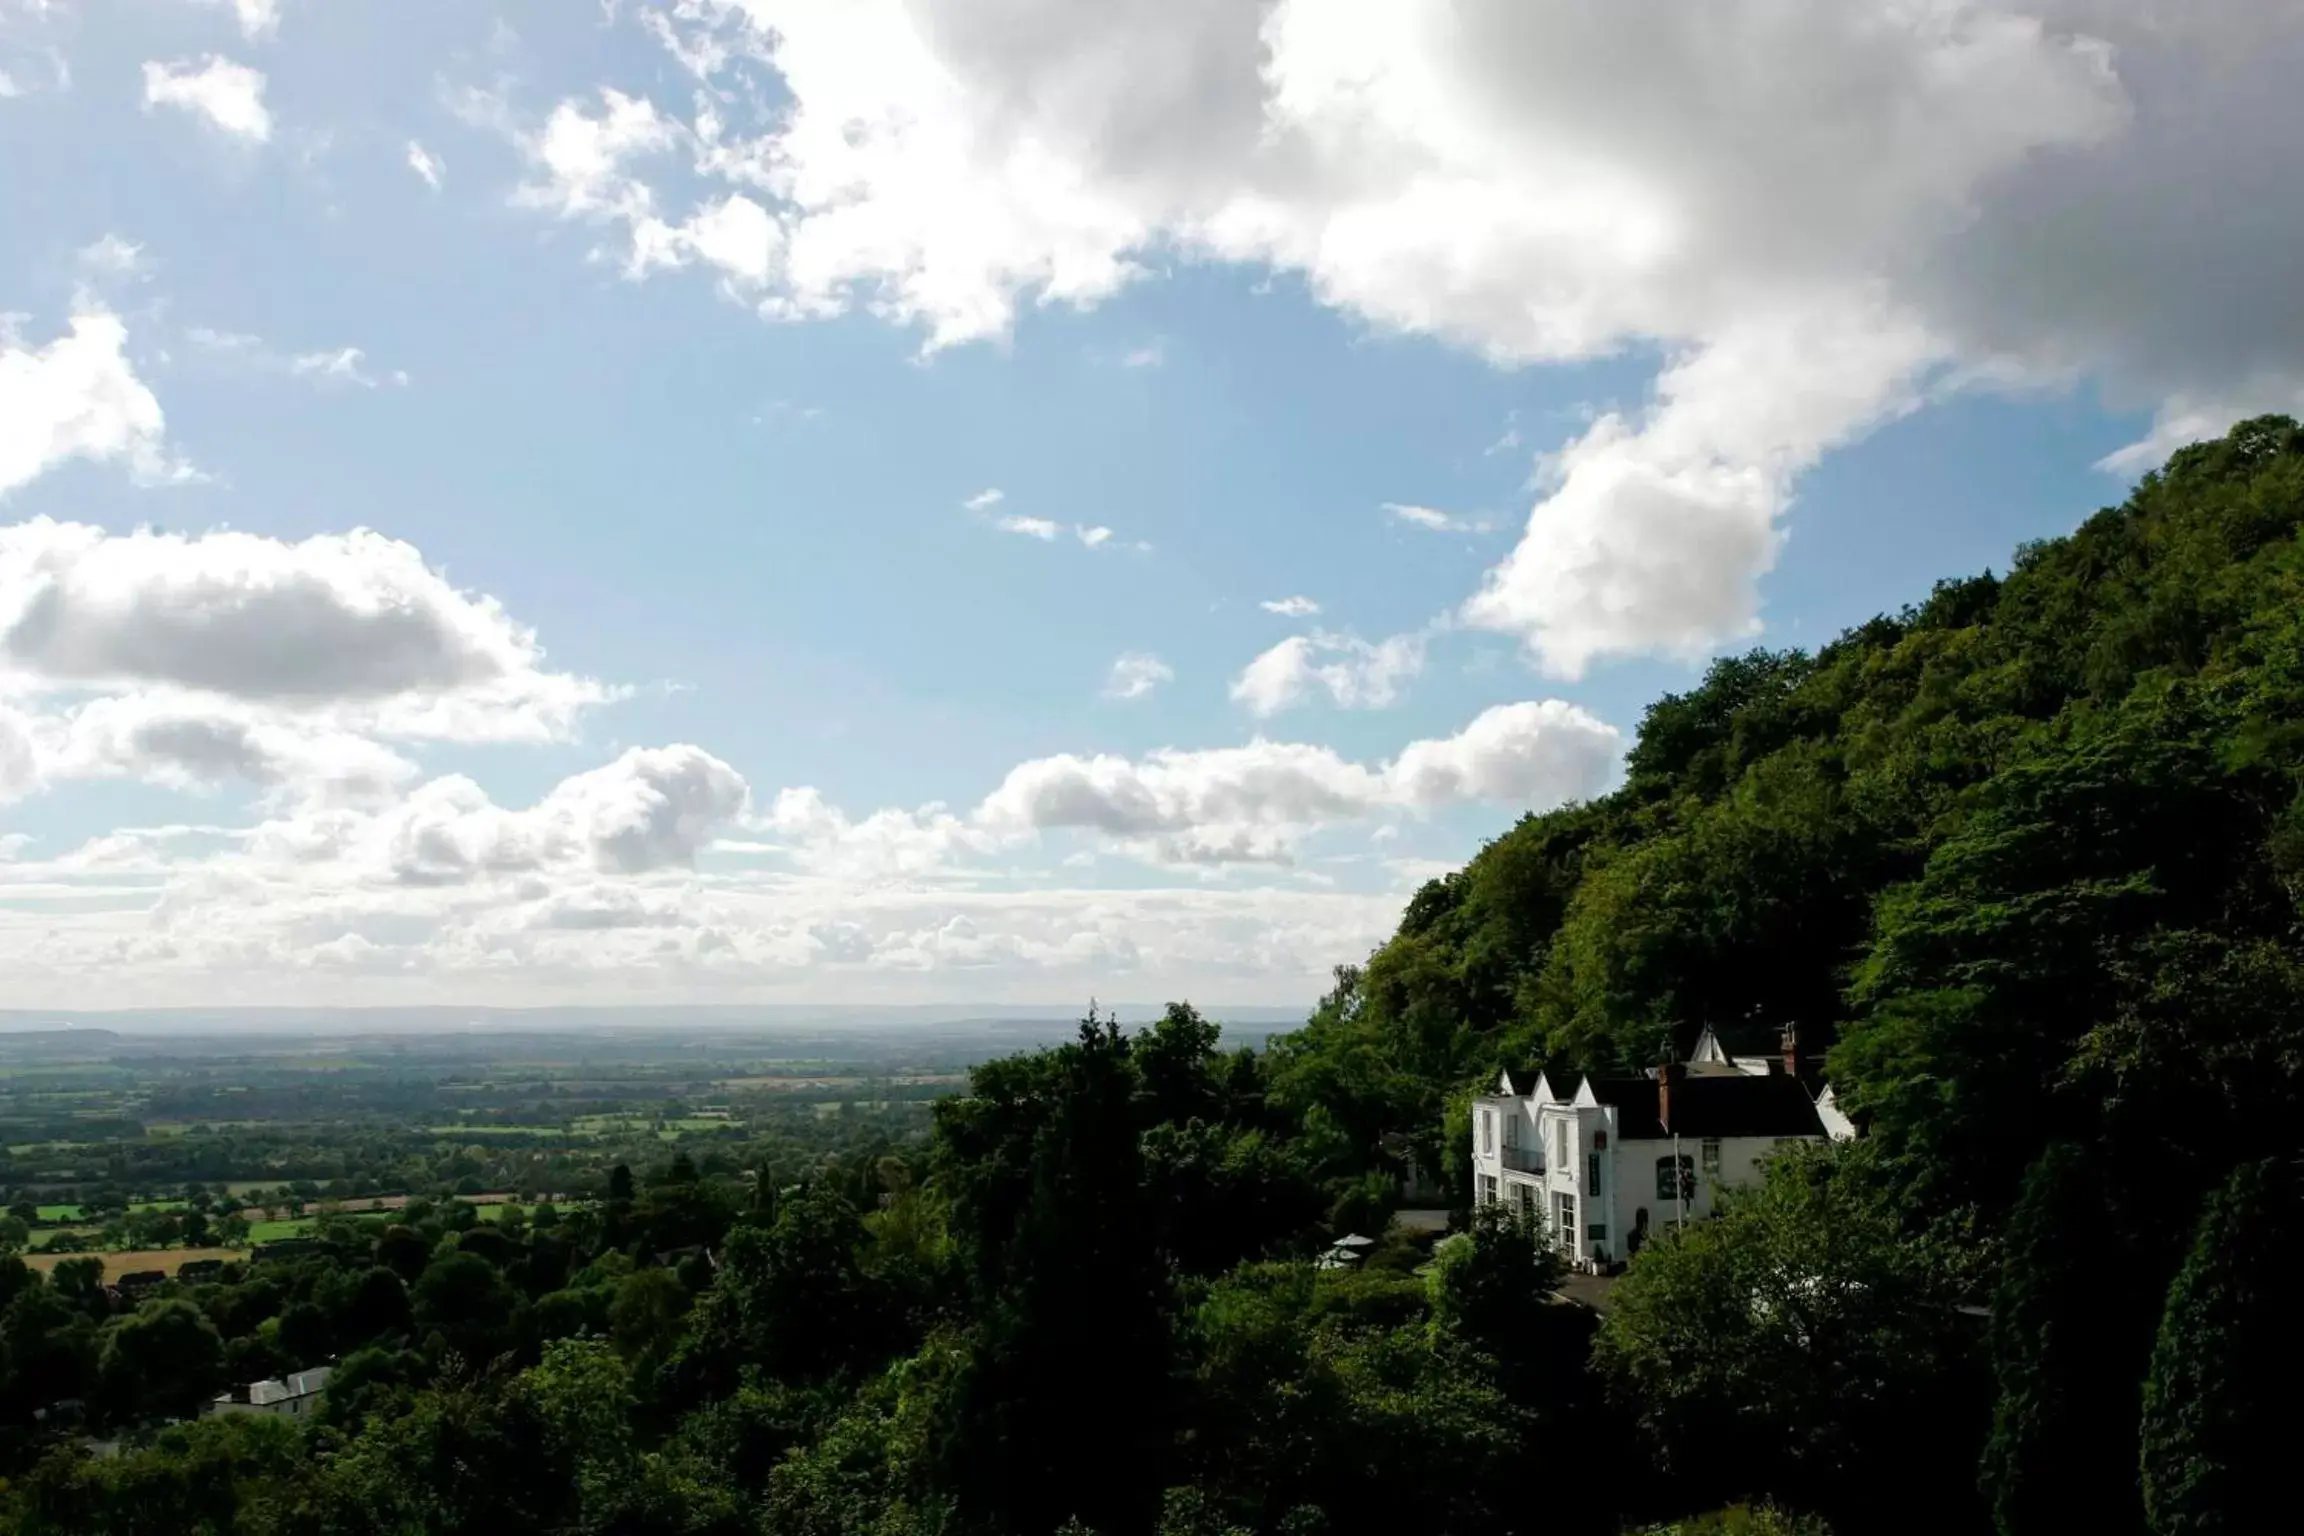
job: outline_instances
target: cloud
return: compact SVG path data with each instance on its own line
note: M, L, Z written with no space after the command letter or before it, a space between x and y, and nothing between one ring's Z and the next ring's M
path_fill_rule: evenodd
M210 790L240 782L284 797L332 804L373 802L385 798L417 776L417 765L392 750L350 731L280 720L241 706L161 692L95 699L73 709L51 729L40 774L54 780L126 777L175 789Z
M70 460L118 461L147 481L170 478L180 473L164 457L164 416L155 395L138 377L126 354L127 328L114 314L95 308L74 316L67 333L43 346L30 345L0 319L0 497Z
M408 167L433 190L438 190L444 182L445 164L416 140L409 140L406 146L405 157Z
M1430 811L1477 800L1541 809L1596 793L1612 776L1622 748L1620 733L1575 705L1549 700L1491 708L1454 737L1413 742L1390 764L1372 768L1343 759L1327 747L1256 740L1246 746L1198 751L1158 751L1141 760L1063 755L1020 763L979 807L975 819L993 829L1035 831L1074 829L1095 832L1165 863L1285 862L1308 831L1388 810Z
M651 102L609 89L601 92L602 110L594 116L573 100L559 103L539 130L520 141L536 176L515 193L515 203L547 210L563 218L623 222L635 230L654 217L655 196L626 164L660 154L681 140L679 125L661 115ZM631 264L636 273L648 270L635 249Z
M1160 686L1175 679L1174 669L1154 655L1140 651L1121 654L1112 664L1103 692L1105 698L1122 701L1129 701L1148 696Z
M1127 351L1121 358L1121 366L1131 369L1156 368L1164 362L1164 350L1161 344L1153 343Z
M559 105L637 149L577 165L569 216L618 218L636 250L656 215L639 154L685 149L689 171L756 197L780 234L780 258L750 302L776 320L865 311L919 330L926 350L1008 336L1025 304L1096 304L1181 256L1297 275L1313 298L1378 331L1428 335L1509 367L1635 354L1662 359L1651 395L1608 411L1543 459L1550 478L1520 544L1465 607L1466 621L1517 637L1540 666L1567 675L1627 652L1687 654L1748 633L1798 480L1822 457L1925 401L1961 390L2094 384L2113 403L2156 412L2150 437L2107 463L2124 473L2231 415L2304 399L2304 320L2283 255L2304 241L2281 147L2304 133L2304 12L2292 5L2168 8L2136 0L1729 0L1703 7L1471 0L1452 6L1357 6L1318 0L1074 8L1052 0L961 0L936 8L702 0L650 18L651 29L710 87L688 120L613 93ZM785 89L753 114L733 82L765 67Z
M1262 601L1259 606L1265 611L1286 617L1295 618L1315 616L1321 612L1320 604L1308 597L1297 595L1280 599Z
M229 979L240 996L299 1002L637 1000L668 995L757 1000L768 989L839 987L847 998L1054 995L1128 978L1147 989L1288 1001L1310 996L1334 959L1379 941L1407 887L1344 893L1292 865L1307 837L1373 818L1413 818L1475 799L1542 806L1604 786L1622 749L1616 732L1557 700L1487 711L1456 736L1409 744L1389 765L1355 764L1322 747L1258 741L1230 749L1036 759L1018 765L971 811L885 809L853 818L810 788L785 789L760 808L734 768L692 744L639 749L561 781L527 806L504 805L461 774L415 782L390 758L357 772L369 745L230 701L150 694L42 722L0 703L0 788L68 737L90 773L144 775L198 789L235 779L274 778L256 824L126 828L43 858L21 837L0 846L0 961L23 1005L88 1007L199 1002ZM1183 888L1078 889L1041 877L1020 890L1006 861L1048 838L1194 874ZM280 766L298 754L329 769Z
M599 683L546 671L534 632L512 621L495 600L456 589L411 546L365 530L288 542L239 532L111 534L102 529L41 518L0 529L0 692L67 688L178 689L302 710L334 709L398 734L483 739L545 739L566 734L580 711L611 696Z
M1319 691L1343 708L1383 708L1398 700L1401 684L1422 672L1428 636L1418 631L1371 643L1349 635L1316 630L1312 635L1291 636L1256 656L1231 685L1230 697L1261 718L1294 706Z
M720 828L741 817L749 798L745 780L725 763L692 745L632 749L609 765L564 780L527 811L509 811L495 805L477 784L461 775L431 780L384 814L357 824L341 823L308 843L404 885L434 886L463 884L489 877L562 869L631 876L690 866ZM282 828L292 838L301 829Z
M202 354L251 371L275 374L327 384L346 384L369 390L388 384L404 387L410 382L404 369L381 374L371 370L366 352L360 347L348 346L303 352L281 352L255 335L194 325L186 330L186 340Z
M1434 532L1483 533L1493 531L1494 524L1488 520L1467 518L1419 505L1385 502L1381 509L1397 521Z
M109 233L79 250L78 259L82 271L92 277L119 279L134 276L144 269L141 247L115 234Z
M288 360L289 371L294 376L344 382L364 388L374 389L387 380L368 371L366 354L359 347L343 347L335 350L295 355ZM388 381L404 386L409 380L404 372L394 371Z
M265 76L257 70L214 54L195 64L185 61L167 64L149 61L143 64L144 102L148 109L156 105L180 107L208 119L221 132L252 143L265 143L272 135L272 118L264 103Z
M254 41L273 35L278 29L281 0L202 0L207 4L214 6L229 5L235 13L240 30L245 40Z
M1023 514L1005 514L993 519L993 526L1000 531L1048 542L1057 541L1066 532L1066 525L1053 519ZM1117 537L1111 528L1099 525L1076 524L1071 526L1070 531L1082 546L1091 549L1103 548ZM973 512L985 512L1005 501L1003 493L996 488L989 488L967 499L962 506ZM1149 550L1149 545L1137 544L1138 551Z

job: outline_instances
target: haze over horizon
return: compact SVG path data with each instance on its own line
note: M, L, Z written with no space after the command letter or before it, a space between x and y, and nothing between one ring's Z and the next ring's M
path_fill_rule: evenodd
M1178 997L1295 1009L1391 931L1407 896L1525 813L1608 790L1647 701L1747 645L1807 646L2076 524L2178 446L2259 411L2304 409L2304 308L2294 297L2304 4L2170 9L2131 0L1892 4L1059 4L1052 0L314 4L312 0L0 0L0 431L0 1002L26 1009L746 1004L999 1007L998 998Z

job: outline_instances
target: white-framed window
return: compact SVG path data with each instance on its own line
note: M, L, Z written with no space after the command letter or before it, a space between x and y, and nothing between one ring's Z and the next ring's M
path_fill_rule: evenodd
M1575 1247L1576 1221L1576 1198L1569 1193L1561 1192L1556 1195L1555 1216L1555 1231L1558 1241L1573 1252Z
M1476 1176L1476 1202L1483 1205L1495 1203L1498 1197L1497 1190L1498 1181L1494 1176L1484 1174Z
M1709 1176L1717 1177L1721 1171L1722 1147L1720 1137L1704 1138L1701 1143L1701 1166L1704 1173Z
M1479 1116L1480 1128L1480 1144L1483 1155L1493 1154L1494 1148L1494 1114L1490 1111L1482 1111Z
M1572 1170L1569 1136L1570 1132L1567 1120L1563 1118L1555 1122L1555 1165L1565 1174Z
M1518 1214L1525 1223L1533 1224L1537 1217L1535 1191L1531 1185L1524 1183L1514 1185L1515 1189Z

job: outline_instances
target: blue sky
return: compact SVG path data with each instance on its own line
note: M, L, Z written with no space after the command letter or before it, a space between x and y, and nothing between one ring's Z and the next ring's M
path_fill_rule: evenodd
M140 1003L1155 998L1290 1004L1381 938L1414 885L1526 811L1604 789L1644 703L1741 645L1806 645L2077 523L2178 441L2297 397L2297 325L2216 326L2271 276L2249 239L2181 254L2210 281L2172 293L2147 266L2086 259L2130 212L2075 205L2043 233L2028 178L2055 173L2142 198L2185 168L2156 134L2163 99L2295 114L2261 72L2298 53L2295 29L2249 30L2247 58L2132 25L2142 7L1726 7L1785 58L1783 79L1749 78L1587 5L1428 7L1117 7L1093 25L1058 5L514 4L0 0L0 308L14 318L0 391L0 959L26 1003L94 1007ZM2018 304L2057 262L2102 303Z

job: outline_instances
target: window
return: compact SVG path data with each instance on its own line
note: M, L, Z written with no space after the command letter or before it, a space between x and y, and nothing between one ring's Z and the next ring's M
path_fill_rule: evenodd
M1524 1183L1514 1185L1516 1194L1518 1214L1524 1223L1533 1226L1537 1218L1535 1191L1532 1185Z
M1480 1127L1480 1140L1482 1155L1492 1154L1494 1150L1494 1116L1492 1112L1484 1111L1479 1115Z
M1587 1173L1586 1188L1588 1193L1596 1194L1600 1191L1602 1172L1602 1155L1595 1152L1587 1155Z
M1560 1192L1556 1196L1555 1219L1555 1229L1558 1240L1563 1246L1573 1247L1576 1225L1576 1206L1574 1196Z
M1479 1204L1485 1205L1495 1203L1497 1199L1497 1181L1494 1176L1482 1174L1476 1177L1476 1197Z
M1564 1174L1572 1172L1572 1165L1570 1161L1569 1125L1564 1118L1555 1122L1555 1164Z
M1684 1155L1676 1158L1668 1156L1656 1160L1656 1199L1661 1203L1671 1203L1681 1199L1694 1197L1694 1161Z
M1718 1177L1721 1167L1721 1139L1715 1137L1703 1139L1701 1143L1701 1164L1703 1172L1709 1176Z

